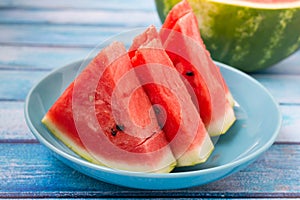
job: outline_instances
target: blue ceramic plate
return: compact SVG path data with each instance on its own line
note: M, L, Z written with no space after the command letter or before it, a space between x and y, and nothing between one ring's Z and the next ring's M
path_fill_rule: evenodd
M73 79L77 73L82 61L79 61L55 70L45 77L36 85L31 89L26 100L25 109L25 115L27 123L29 127L37 139L54 153L64 163L77 170L96 179L115 184L129 187L147 189L173 189L184 188L204 184L218 180L238 171L252 162L272 145L279 131L281 123L281 116L277 104L266 89L254 79L243 73L237 70L220 63L216 63L220 68L223 75L237 103L234 109L237 117L237 121L226 134L221 136L218 141L212 154L206 163L190 167L177 169L173 172L168 174L162 174L140 173L116 170L93 164L83 159L74 153L58 140L42 125L41 120L45 113Z

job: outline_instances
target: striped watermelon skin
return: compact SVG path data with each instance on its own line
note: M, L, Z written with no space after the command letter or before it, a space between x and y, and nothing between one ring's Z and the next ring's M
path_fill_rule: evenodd
M194 12L198 19L200 32L206 46L210 52L213 59L217 60L247 72L257 71L269 67L290 55L300 48L300 1L289 1L295 3L288 3L284 0L282 4L270 3L257 3L258 1L246 1L246 3L241 3L238 1L232 1L237 3L216 1L218 0L189 0ZM156 0L159 16L163 22L169 10L180 0ZM261 2L269 2L267 1L259 1Z

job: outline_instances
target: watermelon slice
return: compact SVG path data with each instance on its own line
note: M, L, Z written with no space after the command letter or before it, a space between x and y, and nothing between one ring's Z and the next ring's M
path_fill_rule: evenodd
M155 109L159 123L164 131L170 144L173 153L177 161L177 166L187 166L197 164L203 162L207 159L214 148L209 136L187 89L180 75L174 67L171 61L163 48L158 34L154 26L150 26L145 32L135 38L132 45L129 50L129 54L137 75L147 94L151 102L157 108Z
M169 172L176 166L176 161L165 137L165 133L160 129L154 112L151 103L139 82L132 67L129 57L123 44L115 42L101 51L88 65L68 88L64 92L45 115L42 121L54 135L81 156L92 162L110 167L110 168L140 172Z
M199 111L201 117L211 136L217 136L226 132L235 121L235 117L232 106L234 101L230 92L219 70L212 60L209 53L206 49L204 44L200 36L197 20L190 7L187 1L182 1L173 7L166 19L160 32L160 36L163 42L165 48L173 63L176 68L193 88L196 98L192 99L195 105L200 108Z

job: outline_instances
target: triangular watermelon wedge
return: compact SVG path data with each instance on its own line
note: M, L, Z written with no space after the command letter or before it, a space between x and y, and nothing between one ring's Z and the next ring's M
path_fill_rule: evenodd
M101 51L88 65L58 99L46 114L42 121L54 135L81 156L92 162L110 167L110 168L140 172L169 172L176 166L176 161L170 149L164 133L159 126L154 112L151 103L139 82L132 67L128 54L123 44L115 42Z
M177 70L185 77L187 81L193 88L196 97L192 100L198 108L199 106L199 112L208 131L211 136L217 136L226 132L235 120L234 112L232 106L234 101L230 92L221 74L219 69L213 62L200 36L197 19L187 1L185 0L175 5L169 13L160 31L160 35L165 49Z
M129 50L129 54L138 77L155 109L159 123L164 131L170 143L171 149L177 160L177 166L185 166L194 165L206 161L213 149L213 145L195 106L192 101L188 90L182 80L180 75L174 67L171 61L163 48L158 34L154 26L150 26L145 32L135 38L132 45Z

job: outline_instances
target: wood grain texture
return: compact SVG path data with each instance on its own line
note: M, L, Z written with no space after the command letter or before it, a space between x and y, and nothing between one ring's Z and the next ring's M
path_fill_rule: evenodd
M126 31L126 28L119 27L83 26L70 26L48 25L42 25L24 24L20 25L12 24L9 25L5 24L0 24L1 35L0 36L0 43L4 45L19 46L45 46L68 47L87 47L92 48L101 42L123 31ZM130 30L132 28L127 28Z
M7 24L49 24L72 25L80 25L107 26L112 27L116 26L121 27L145 27L151 24L160 24L160 22L157 14L155 11L151 12L144 12L140 10L132 10L128 11L124 10L119 10L118 12L109 10L72 10L68 9L62 10L34 10L34 12L31 10L21 9L5 10L5 9L0 12L0 23ZM129 16L130 13L130 17L126 17L126 24L124 21L124 16Z
M0 0L0 8L11 9L21 8L24 9L81 9L79 10L86 9L93 9L116 10L130 10L137 9L141 11L151 11L155 10L154 1L142 0L144 1L136 0L130 0L130 2L127 1L113 0L108 1L104 0L87 0L83 1L79 0L68 0L58 1L54 3L52 0L38 0L40 1L30 0L25 1L23 0Z
M282 105L281 104L280 109L282 113L283 120L282 122L282 126L276 141L281 142L292 142L300 144L300 106L286 105Z
M0 142L2 143L7 142L5 143L20 141L32 141L36 139L34 137L28 128L25 121L24 114L24 103L22 102L4 101L0 101Z
M22 71L20 72L8 70L1 70L0 77L0 99L3 100L12 100L14 101L19 100L23 100L26 98L27 94L31 88L40 78L46 74L46 72L44 71Z
M295 197L300 195L300 187L299 183L300 177L300 147L297 145L274 145L255 162L245 169L229 177L213 183L188 189L169 191L143 191L112 185L92 179L66 166L54 158L51 153L39 144L0 144L0 178L1 182L0 193L0 197L102 197L162 197L166 196L173 197L253 197L268 197L271 195L274 197Z
M300 76L298 75L253 75L253 77L257 79L262 85L266 87L279 103L298 104L300 104Z
M0 49L0 69L17 70L50 70L55 68L62 67L62 66L78 60L83 59L91 52L92 48L82 48L80 47L76 48L60 47L62 48L52 47L38 47L26 46L22 47L10 46L6 46L2 45Z

